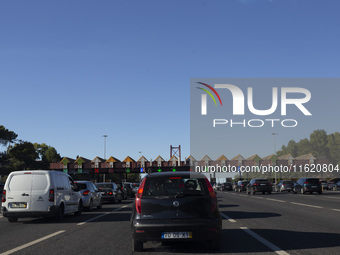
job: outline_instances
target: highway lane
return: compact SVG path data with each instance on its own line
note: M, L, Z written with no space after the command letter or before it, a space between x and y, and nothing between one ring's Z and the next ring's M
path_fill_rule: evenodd
M267 240L271 242L290 254L340 254L340 210L336 211L340 204L340 193L326 191L321 195L305 195L286 193L273 193L269 195L256 194L255 196L247 195L245 193L223 192L219 192L220 206L222 212L234 220L242 227L247 227Z
M340 254L340 225L339 221L340 211L335 211L340 205L340 192L326 192L322 195L296 195L285 193L274 193L270 195L260 195L251 196L244 193L226 192L218 192L218 197L220 209L224 216L221 249L217 254ZM103 209L90 212L84 212L80 217L74 216L67 216L64 221L60 223L45 219L20 219L18 223L8 223L6 218L0 218L0 254L19 247L21 249L11 254L132 254L131 248L130 219L132 199L119 204L104 204ZM137 254L211 254L208 245L204 243L183 243L159 245L149 242L144 245L145 251ZM28 246L23 248L23 244Z

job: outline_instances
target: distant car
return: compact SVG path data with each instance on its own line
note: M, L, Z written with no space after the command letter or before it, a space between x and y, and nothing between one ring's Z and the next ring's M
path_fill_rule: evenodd
M263 178L261 179L252 179L247 186L246 191L247 189L247 194L255 195L255 193L260 192L264 195L267 191L267 194L271 194L272 189L272 185L269 181L268 179L263 179Z
M90 181L76 181L77 189L80 193L82 197L82 202L83 208L87 209L88 211L92 211L94 206L100 209L102 208L102 196L97 187Z
M119 189L120 189L122 193L122 199L125 200L126 200L128 195L127 194L127 190L122 183L118 183L116 184L118 188Z
M216 195L209 181L202 173L176 172L153 173L148 175L142 180L133 205L131 219L132 245L134 251L139 251L143 250L143 243L148 241L159 242L200 241L209 241L212 249L217 250L220 246L220 241L222 226L222 219L218 207Z
M224 191L232 191L233 190L232 185L230 182L224 182L226 183L222 183L221 190Z
M134 196L134 194L132 190L133 187L131 182L124 182L123 184L127 191L127 196L131 198L135 197Z
M132 183L132 188L133 186L132 191L134 195L136 194L140 185L140 183Z
M336 191L340 190L340 181L338 182L334 185L333 190Z
M102 196L102 201L105 201L113 203L120 202L122 201L122 193L120 189L118 189L118 186L113 182L109 182L105 183L96 183L96 187L98 188L99 192Z
M282 192L287 191L289 192L293 191L294 183L295 182L287 180L283 180L281 181L276 185L275 186L275 191L278 192Z
M319 180L319 178L310 178L305 177L301 178L294 184L293 191L295 195L298 191L299 192L302 194L308 193L312 194L314 192L318 192L318 194L322 194L322 190L321 183Z
M321 185L323 190L327 190L328 188L328 184L326 180L321 180L320 183L321 181Z
M238 182L234 190L235 192L239 192L246 191L247 187L247 186L249 183L249 181L238 181Z
M329 183L328 181L327 188L329 190L333 190L333 188L334 188L336 184L332 181L330 181Z
M220 183L214 185L214 190L217 191L221 191L222 189L222 184Z

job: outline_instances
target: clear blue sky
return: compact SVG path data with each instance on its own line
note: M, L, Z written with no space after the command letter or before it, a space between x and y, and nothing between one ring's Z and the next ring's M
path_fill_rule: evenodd
M92 159L96 156L103 156L103 135L107 134L107 155L112 155L122 160L128 155L138 160L140 150L148 159L160 156L169 159L169 146L181 144L183 157L190 155L190 127L189 122L190 78L261 77L339 77L340 58L339 54L340 36L340 2L336 0L321 1L309 0L239 0L202 1L198 0L144 1L93 1L83 0L35 1L0 1L0 124L17 133L20 139L54 146L61 155L74 158L79 155ZM264 156L272 153L272 148L263 147L258 153ZM325 123L320 127L334 133L336 128ZM277 138L277 148L289 141ZM300 134L296 139L306 138L309 134Z

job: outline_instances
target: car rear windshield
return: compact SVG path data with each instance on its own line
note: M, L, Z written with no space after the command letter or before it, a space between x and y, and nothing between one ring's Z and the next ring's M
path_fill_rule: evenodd
M177 176L179 177L170 176L172 177L151 178L147 179L145 185L144 184L143 197L148 197L157 196L155 197L166 196L172 196L185 195L196 196L194 195L200 196L206 194L206 187L204 178L195 178L183 177Z
M306 182L313 183L313 184L317 184L319 181L319 179L306 179Z
M258 179L254 182L259 183L267 183L270 182L266 179Z
M291 181L284 181L283 184L293 184L293 182Z
M85 183L76 183L77 186L79 190L87 189L87 187Z
M110 184L96 184L97 188L102 189L112 189L112 185Z

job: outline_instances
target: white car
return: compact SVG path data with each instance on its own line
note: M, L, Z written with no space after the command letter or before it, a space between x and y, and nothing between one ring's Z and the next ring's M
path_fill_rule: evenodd
M99 209L103 208L102 207L102 196L101 194L95 185L90 181L76 181L77 188L79 191L82 197L82 202L83 208L87 209L88 211L92 211L93 207L97 207Z
M63 172L46 170L35 170L33 171L13 171L8 177L5 184L2 197L2 208L3 216L8 218L8 222L16 222L19 218L34 217L55 217L59 220L63 219L64 214L74 213L76 215L80 215L82 210L82 200L73 179L67 174Z

